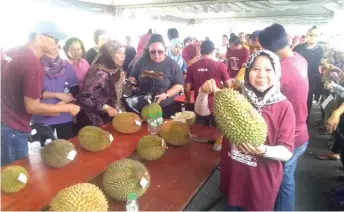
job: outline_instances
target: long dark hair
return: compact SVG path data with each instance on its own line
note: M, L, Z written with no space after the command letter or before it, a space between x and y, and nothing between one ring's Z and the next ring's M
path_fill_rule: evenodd
M107 48L106 44L105 44L103 45L102 45L99 51L100 56L99 57L95 62L94 65L98 65L96 64L102 65L109 69L114 69L118 68L118 66L113 60L113 55L111 55Z
M145 46L144 49L143 57L151 58L150 57L149 50L149 46L154 43L158 42L162 43L164 47L166 47L163 37L159 34L153 34L148 41Z

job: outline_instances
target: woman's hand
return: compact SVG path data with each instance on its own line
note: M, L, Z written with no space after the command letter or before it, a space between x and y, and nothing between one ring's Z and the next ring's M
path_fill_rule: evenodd
M327 129L330 132L328 133L332 133L337 130L336 129L339 123L340 119L340 115L337 111L333 111L331 115L328 119L325 124Z
M264 144L257 147L255 147L249 144L243 144L238 146L237 146L239 150L245 154L256 155L261 155L265 153L266 153L266 148Z
M67 103L74 101L75 101L75 100L72 95L73 94L67 93L69 94L65 93L56 93L56 98L57 98Z
M211 80L207 80L201 87L201 91L205 93L212 93L217 91L220 90L216 85L216 83L214 79L209 79Z
M160 103L168 98L168 96L166 92L162 93L158 95L155 96L156 99L157 97L157 103L160 104Z
M133 77L129 77L128 80L129 81L133 84L136 85L137 84L137 80Z
M116 109L110 106L108 106L108 108L107 106L105 110L107 114L111 117L112 117L116 116L118 112L117 111Z

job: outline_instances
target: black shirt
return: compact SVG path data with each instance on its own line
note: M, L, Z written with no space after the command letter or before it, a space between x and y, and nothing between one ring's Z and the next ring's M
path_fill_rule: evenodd
M136 51L134 47L128 46L126 46L125 55L125 60L123 65L123 69L128 75L128 69L129 65L133 59L134 59L136 55Z
M141 89L140 95L146 94L148 92L152 94L152 95L156 95L165 92L175 85L179 84L180 85L184 85L184 77L182 72L179 66L175 61L170 58L166 56L165 60L159 63L154 63L151 59L146 57L142 57L137 61L132 70L130 76L135 78L138 82L140 91ZM142 77L143 72L147 70L148 71L152 71L156 73L160 73L163 75L161 79L145 77ZM170 104L174 101L174 97L170 97L162 102L161 101L161 106L164 107Z
M87 60L90 65L92 65L93 60L94 60L98 53L94 48L92 48L88 50L86 54L86 58L85 56L86 62Z
M313 48L308 48L306 43L302 44L301 44L295 47L293 50L294 51L300 54L307 60L308 64L308 74L310 77L315 76L320 74L319 71L319 67L321 64L321 60L323 56L323 48L319 44Z

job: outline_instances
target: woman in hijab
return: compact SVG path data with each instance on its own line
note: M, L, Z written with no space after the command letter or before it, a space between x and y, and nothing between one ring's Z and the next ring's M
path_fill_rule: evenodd
M61 59L59 55L58 56L58 49L54 54L50 55L45 55L41 58L41 62L44 67L45 76L44 77L43 88L43 92L41 102L48 104L69 103L74 101L74 98L71 93L66 93L65 89L67 85L70 89L71 88L78 85L78 82L75 71L73 67L68 61ZM57 137L60 139L69 139L75 136L73 132L73 117L68 113L60 113L62 114L48 115L34 115L32 118L32 124L45 124L51 127L55 131L56 129Z
M254 53L250 58L246 69L244 85L242 88L242 93L249 101L256 110L260 112L267 124L268 128L268 135L264 144L258 147L254 147L248 144L237 146L232 144L226 139L224 139L221 153L221 177L220 188L227 198L227 205L226 210L235 211L245 210L250 211L270 211L274 209L274 205L280 186L283 176L283 166L282 161L286 161L290 159L293 153L294 145L295 115L291 104L280 91L280 85L281 69L278 57L270 51L264 50ZM213 80L209 80L200 88L200 92L207 93L218 91ZM204 98L197 101L195 106L198 110L203 107L207 99L207 95L199 95L198 98Z
M99 126L111 122L112 118L121 110L123 110L122 103L123 82L125 79L125 74L122 69L125 58L125 46L118 41L114 40L111 40L100 48L100 54L95 58L95 62L90 68L85 77L84 81L84 85L78 96L78 101L81 107L81 111L77 118L78 126L78 130L87 125Z
M167 56L169 57L178 63L179 67L180 67L182 72L185 73L187 68L187 65L182 56L183 44L183 43L179 38L175 38L170 41L170 45L166 52Z

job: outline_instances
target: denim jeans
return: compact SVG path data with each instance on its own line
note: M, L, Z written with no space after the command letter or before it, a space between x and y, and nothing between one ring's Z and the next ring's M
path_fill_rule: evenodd
M303 155L306 150L308 145L308 140L307 142L303 144L303 145L296 148L295 149L292 158L285 163L284 166L284 173L283 180L281 184L280 188L275 204L275 211L294 211L295 205L295 185L294 174L297 164L298 160L301 155Z
M7 165L8 164L16 160L19 160L25 157L28 153L28 139L29 133L21 132L11 128L6 125L2 123L1 124L1 166Z

